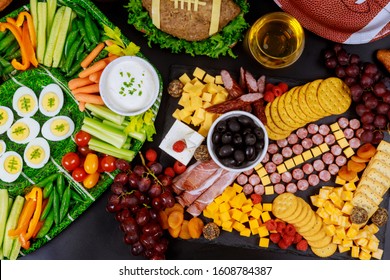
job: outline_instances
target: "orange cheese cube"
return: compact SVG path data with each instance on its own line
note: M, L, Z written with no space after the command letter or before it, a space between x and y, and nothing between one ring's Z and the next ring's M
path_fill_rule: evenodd
M259 242L259 246L264 248L268 248L269 246L269 238L262 237L264 238L260 238Z
M241 232L240 230L240 235L242 236L249 237L251 234L251 230L248 228L243 229Z
M269 232L265 225L262 225L258 227L258 233L260 237L264 237L269 235Z

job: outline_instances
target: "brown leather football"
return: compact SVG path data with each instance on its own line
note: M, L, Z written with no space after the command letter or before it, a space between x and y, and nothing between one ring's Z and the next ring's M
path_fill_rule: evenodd
M12 1L13 0L0 0L0 11L3 11Z
M239 6L232 0L142 0L142 4L149 13L154 25L163 31L173 36L190 41L198 41L203 40L218 32L224 27L233 19L238 16L241 10Z

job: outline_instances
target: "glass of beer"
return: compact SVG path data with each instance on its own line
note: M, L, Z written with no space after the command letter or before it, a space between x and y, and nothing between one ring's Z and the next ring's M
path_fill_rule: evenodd
M295 18L284 12L273 12L263 16L256 21L247 32L244 42L244 48L262 65L267 68L274 69L286 67L292 64L299 58L303 51L305 43L305 37L303 28Z

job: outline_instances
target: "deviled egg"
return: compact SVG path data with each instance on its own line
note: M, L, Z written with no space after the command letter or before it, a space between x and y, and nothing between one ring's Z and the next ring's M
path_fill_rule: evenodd
M4 140L0 140L0 157L5 153L6 149L6 144Z
M12 141L18 144L25 144L36 138L39 133L40 129L40 127L39 123L35 120L31 118L22 118L18 120L8 129L7 134L8 138Z
M17 113L20 117L30 117L34 115L38 110L38 100L33 90L27 87L23 86L19 88L18 88L14 94L13 99L13 108Z
M63 106L64 102L64 97L62 89L56 84L53 83L48 85L44 87L40 94L39 99L39 109L41 113L47 116L51 117L57 115L60 111Z
M0 157L0 180L4 181L9 183L14 181L18 178L21 173L23 166L23 161L21 156L17 153L13 151L9 151L2 154L4 155Z
M0 135L7 131L11 126L13 122L14 118L14 114L13 114L12 110L7 107L3 106L0 106Z
M50 155L50 147L46 139L45 139L41 137L38 137L34 139L25 147L23 158L27 166L37 169L41 168L48 162Z
M60 141L65 139L69 137L73 132L75 127L74 123L69 117L65 116L58 116L50 119L44 123L42 127L41 132L44 138L51 141Z

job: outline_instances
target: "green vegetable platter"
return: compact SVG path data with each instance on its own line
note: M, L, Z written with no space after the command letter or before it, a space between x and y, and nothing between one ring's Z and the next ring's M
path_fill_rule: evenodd
M109 110L102 104L92 105L85 101L85 109L81 109L80 101L69 87L69 81L79 77L80 72L88 68L80 65L99 45L105 44L89 63L93 67L94 63L108 57L109 52L116 57L126 55L135 55L145 59L137 46L122 36L120 32L91 1L85 0L57 0L42 2L31 0L30 5L24 6L1 19L0 24L8 22L10 17L16 19L25 11L31 13L36 31L36 54L38 65L34 66L31 57L23 57L23 47L17 39L17 32L8 31L0 30L0 71L3 81L0 85L0 125L4 124L1 120L1 109L7 108L14 117L8 131L15 132L11 129L16 122L22 119L31 119L39 125L36 137L27 142L18 142L5 131L0 134L0 142L5 144L0 151L0 161L5 152L16 152L22 160L21 174L15 179L8 179L0 176L0 201L9 203L0 205L0 232L5 232L4 236L0 235L0 259L14 259L34 251L41 247L59 234L79 216L112 184L116 171L99 173L99 178L96 184L87 188L83 181L77 180L64 167L62 160L65 154L76 152L75 134L83 128L89 129L93 132L102 128L115 129L106 124L102 124L105 114L96 116L102 109ZM117 126L127 135L126 144L122 149L113 149L113 157L120 157L122 152L127 156L125 160L131 161L141 148L145 141L151 141L154 131L154 122L160 105L162 94L162 79L157 70L159 81L159 92L157 100L147 112L131 117L115 116L124 121L122 126ZM63 97L63 104L55 115L44 114L44 106L31 115L23 116L13 102L15 94L20 88L25 87L31 90L41 105L40 97L48 86L54 86L60 90ZM6 234L17 226L18 218L26 218L29 206L26 201L33 196L38 202L41 191L42 208L35 207L35 212L31 214L31 218L27 233L34 222L35 234L29 240L29 246L24 246L21 250L16 238L10 239ZM43 166L32 166L25 162L24 155L30 142L39 138L45 138L49 146L49 157ZM57 139L50 139L45 136L44 124L58 116L69 118L74 125L68 137ZM95 152L105 154L108 145L94 138ZM26 69L17 69L13 66L26 63L29 58L32 65ZM12 169L12 163L3 161L0 171ZM14 56L5 50L12 44L17 45ZM42 19L47 29L55 32L46 32L42 36ZM45 12L47 18L43 19L38 16L40 12ZM15 37L13 44L7 37L11 38L11 33ZM111 40L111 45L106 48L107 40ZM16 65L14 60L22 62ZM34 216L40 213L40 219ZM57 125L56 129L62 127ZM10 44L5 48L5 44Z

